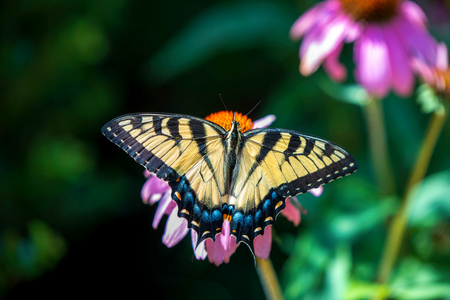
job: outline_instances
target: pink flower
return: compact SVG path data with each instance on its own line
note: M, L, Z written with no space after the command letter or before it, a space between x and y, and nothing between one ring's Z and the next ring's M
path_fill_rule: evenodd
M392 89L401 96L405 96L411 93L414 86L414 72L411 61L420 60L429 65L435 65L437 60L436 53L437 43L433 37L427 32L426 25L427 20L421 8L411 1L391 0L356 1L348 0L328 0L317 4L299 18L291 27L290 36L294 39L304 38L300 50L300 74L307 76L315 72L322 63L325 70L334 80L341 81L345 79L348 73L345 68L338 60L344 44L354 42L354 49L355 77L357 82L363 86L370 95L381 98L385 96Z
M419 74L421 78L421 80L429 86L432 87L437 94L450 98L450 68L448 62L448 50L446 45L442 43L438 46L436 56L437 57L435 65L426 65L423 61L419 60L415 60L413 65L415 69Z
M163 215L168 215L164 234L162 240L167 247L172 247L179 243L189 232L187 221L183 218L178 217L178 207L171 197L171 189L167 183L148 171L144 171L144 175L148 178L141 191L142 200L146 204L154 204L158 201L158 205L152 225L156 229L160 222ZM196 258L204 260L207 256L210 262L218 266L224 262L227 263L232 255L238 247L235 237L230 235L230 226L229 221L225 220L222 227L222 232L215 237L215 241L208 239L204 241L197 246L198 233L191 229L191 239ZM267 259L270 255L272 239L271 226L265 228L264 234L255 238L254 243L254 253L256 257ZM301 220L301 213L306 213L296 198L290 197L286 199L286 207L281 212L284 216L296 226L298 226ZM263 128L269 126L275 119L275 115L269 115L253 122L253 128ZM313 195L318 196L322 193L323 187L319 187L310 191Z

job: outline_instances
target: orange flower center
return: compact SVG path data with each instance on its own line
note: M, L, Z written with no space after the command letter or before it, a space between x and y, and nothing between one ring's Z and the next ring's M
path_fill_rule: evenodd
M443 96L450 97L450 67L445 70L434 69L434 76L435 80L433 88L435 89L437 93Z
M227 130L231 130L231 124L233 120L234 112L232 111L222 111L214 113L213 113L207 116L205 119L215 123L219 125ZM238 112L236 112L236 120L240 125L240 132L244 132L253 128L253 124L251 119L244 115Z
M397 14L398 7L401 0L340 0L341 5L343 10L349 14L353 16L356 21L367 22L380 22L385 21L390 19Z

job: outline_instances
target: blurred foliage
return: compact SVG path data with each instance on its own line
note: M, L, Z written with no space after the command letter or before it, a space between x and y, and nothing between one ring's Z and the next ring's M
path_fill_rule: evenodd
M418 92L417 101L420 106L421 104L421 108L424 113L428 113L433 112L439 109L444 105L445 101L445 97L442 97L438 95L437 94L432 88L425 84L423 84L417 88Z
M1 193L0 228L0 295L10 299L22 298L26 295L44 295L50 299L66 295L135 296L161 294L161 299L230 299L260 299L264 296L248 249L240 246L228 264L216 267L205 261L195 261L189 237L170 250L160 243L164 227L154 231L150 225L156 208L141 205L139 192L144 180L141 167L101 136L100 127L112 118L125 113L143 111L163 111L183 113L202 117L224 108L217 94L221 93L228 108L246 113L260 100L264 100L250 116L255 120L270 113L278 116L274 126L313 134L338 143L355 156L361 168L353 176L328 184L320 198L308 194L297 197L308 212L297 229L280 216L276 222L271 258L278 273L286 299L365 299L379 289L395 299L450 299L450 155L450 126L447 122L432 159L426 179L415 191L406 238L390 284L382 287L373 283L386 234L386 224L398 207L400 196L380 197L375 184L361 106L366 104L366 94L350 80L343 85L330 81L321 70L307 79L298 73L298 42L289 41L288 32L291 25L300 14L313 5L315 1L184 1L68 0L39 1L31 0L15 1L8 0L0 2L0 132L2 143L0 159ZM418 106L413 95L406 100L390 94L383 102L391 156L400 194L414 164L429 118L421 109L432 110L433 103L422 90ZM450 45L448 18L430 18L432 34ZM341 61L352 70L352 51L345 46ZM420 1L428 15L433 16L433 1Z

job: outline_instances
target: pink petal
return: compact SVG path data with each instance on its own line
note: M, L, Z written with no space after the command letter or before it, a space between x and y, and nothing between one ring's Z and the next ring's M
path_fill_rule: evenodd
M346 16L338 15L330 18L324 19L311 30L312 31L307 33L300 48L301 63L300 64L300 71L302 75L307 76L317 70L317 69L324 59L339 47L345 38L348 28L350 28L351 22Z
M153 193L163 193L170 190L170 188L167 182L159 178L155 175L154 174L151 178L152 180L152 184L151 188Z
M205 241L201 242L197 247L198 233L191 229L191 239L194 251L194 254L197 260L203 260L206 258L207 254L205 243Z
M156 210L152 224L152 226L155 230L157 228L161 219L164 214L170 215L172 212L176 207L176 203L171 199L170 194L171 193L165 193L161 200L158 204L157 210Z
M301 218L301 214L299 209L291 202L298 202L298 200L294 197L287 197L285 201L285 208L280 213L284 216L296 226L300 225Z
M349 27L347 30L346 36L344 41L347 43L351 43L353 42L360 37L364 29L364 25L358 22L350 22Z
M295 21L290 30L289 34L292 39L299 39L308 31L324 16L334 12L338 9L339 5L336 1L323 1L325 2L320 2L307 11Z
M237 247L236 240L234 236L230 236L229 231L230 233L230 227L228 221L224 221L222 228L222 233L216 235L214 242L209 239L205 241L209 261L217 266L218 266L224 262L228 263L231 255L234 253Z
M322 194L323 190L323 186L320 186L320 187L313 189L309 190L310 193L315 196L318 197Z
M401 3L400 10L400 14L404 15L407 19L416 24L416 25L425 29L427 25L427 19L425 14L421 8L415 3L411 1L404 1Z
M393 88L398 94L402 96L406 96L410 95L413 90L414 86L414 77L410 65L410 61L408 57L407 53L396 34L395 30L391 27L396 25L394 24L383 25L382 29L384 34L385 40L389 55L389 62L391 67L392 77L393 82L392 83Z
M448 51L447 47L445 43L441 43L437 46L436 63L436 68L440 70L446 70L448 67Z
M254 246L255 256L266 260L268 259L270 254L272 241L272 231L271 226L265 227L264 234L262 235L257 236L254 241Z
M151 174L144 184L144 185L141 191L141 196L145 204L149 204L147 203L153 204L161 198L162 194L168 191L170 191L170 188L168 184L164 180L160 179L155 175Z
M411 60L411 67L414 71L415 72L419 74L422 81L429 84L433 84L434 78L434 73L431 67L419 59L414 58L412 59Z
M404 17L400 15L396 18L395 22L395 26L391 27L396 31L397 36L405 49L409 58L413 58L417 59L422 60L426 63L432 65L436 65L436 57L438 44L436 41L427 31L417 27L416 25L408 20Z
M334 51L333 50L325 60L323 65L324 69L330 76L333 79L340 82L346 79L347 73L347 71L345 67L339 61L339 57L341 53L343 47L343 43L340 44L340 45L336 47Z
M230 226L229 222L225 220L223 223L222 230L220 234L218 235L219 239L220 242L224 250L225 249L226 250L230 248L232 244L232 241L235 245L235 239L230 233Z
M151 204L152 205L158 201L162 198L163 194L159 193L155 194L155 193L150 195L150 200L149 198L148 204Z
M383 98L389 91L391 80L391 73L388 49L381 30L379 26L374 24L369 24L359 39L355 42L354 49L354 59L356 67L355 74L356 79L366 90L370 94L379 98Z
M275 115L267 115L267 116L257 120L253 122L253 129L261 128L265 128L269 126L274 122L276 118Z
M170 214L166 224L165 230L162 241L166 246L170 248L174 246L180 242L186 235L189 231L187 221L186 219L178 217L177 213L179 208L175 207Z
M149 204L149 199L151 195L151 178L150 178L146 180L141 190L141 197L144 204Z

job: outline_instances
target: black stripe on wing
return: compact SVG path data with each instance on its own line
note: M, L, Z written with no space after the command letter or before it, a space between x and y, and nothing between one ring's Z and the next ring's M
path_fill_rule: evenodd
M308 135L293 131L277 129L258 129L245 132L242 139L249 140L254 136L263 132L265 133L264 140L260 145L262 148L260 153L266 153L269 151L276 151L277 145L284 144L286 149L282 152L288 159L304 157L308 157L310 161L316 165L317 171L302 176L294 180L281 185L277 188L276 192L284 197L293 196L303 193L339 178L352 174L358 169L358 165L355 159L348 152L338 145L329 141L314 136ZM288 140L280 138L281 133L290 135ZM327 158L331 160L331 165L324 162ZM301 139L307 142L302 144ZM318 165L323 163L325 166ZM315 157L311 157L313 153ZM301 154L295 154L296 152Z

